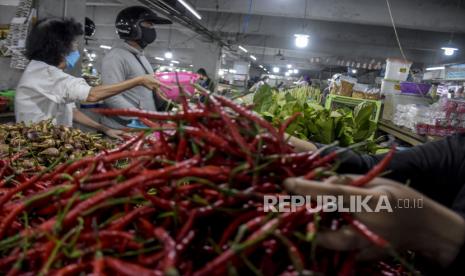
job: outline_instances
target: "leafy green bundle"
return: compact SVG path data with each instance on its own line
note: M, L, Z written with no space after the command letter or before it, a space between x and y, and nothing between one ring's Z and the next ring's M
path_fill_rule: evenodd
M287 129L287 133L302 139L309 140L320 143L328 144L334 141L339 141L341 146L348 146L355 143L372 139L376 128L376 124L371 118L375 108L373 104L366 102L360 104L353 110L346 108L342 108L331 111L326 109L320 105L318 100L322 97L315 96L314 91L308 90L294 90L283 92L278 92L274 91L268 87L263 87L254 95L254 110L263 116L263 117L277 126L297 112L301 112L303 115L296 119Z

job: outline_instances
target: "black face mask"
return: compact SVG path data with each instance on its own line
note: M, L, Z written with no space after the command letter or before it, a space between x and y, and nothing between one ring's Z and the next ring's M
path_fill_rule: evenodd
M142 47L140 48L144 48L148 45L155 41L156 37L157 37L156 30L152 28L148 28L144 27L141 26L141 30L142 34L141 33L141 38L138 42L138 44Z

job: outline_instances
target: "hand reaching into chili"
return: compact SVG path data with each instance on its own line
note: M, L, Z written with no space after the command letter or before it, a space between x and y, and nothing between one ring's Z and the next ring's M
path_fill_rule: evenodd
M376 178L363 187L355 187L343 184L351 182L353 178L357 178L362 176L350 175L342 177L332 177L322 182L305 180L301 178L290 178L285 181L285 187L293 193L315 197L319 195L341 195L344 199L344 203L349 202L349 196L373 196L369 203L377 205L379 196L387 196L393 212L382 211L377 213L373 212L352 213L352 217L366 225L370 230L386 240L396 249L407 249L412 250L446 267L454 260L463 244L465 239L465 220L460 215L405 185L383 178ZM326 248L337 250L359 250L358 259L365 260L382 257L386 251L376 246L352 226L346 225L335 231L322 231L317 234L317 243ZM399 201L413 201L423 198L423 208L397 208Z

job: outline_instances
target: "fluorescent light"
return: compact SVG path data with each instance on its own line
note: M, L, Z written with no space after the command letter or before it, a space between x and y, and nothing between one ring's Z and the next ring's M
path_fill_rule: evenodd
M289 64L288 63L287 68L291 69L289 68L292 68L292 66L293 65Z
M238 48L244 52L246 52L247 54L248 50L247 49L239 45Z
M351 70L352 74L356 74L357 73L357 69L353 69Z
M179 61L174 60L170 61L175 64L179 64Z
M257 59L255 56L251 55L250 54L250 58L256 61Z
M287 72L286 71L285 76L290 76L290 74L291 73Z
M450 56L454 55L455 51L459 50L457 48L449 47L443 47L440 49L444 50L444 55L449 56Z
M280 72L280 68L278 67L273 67L273 72L275 73L279 73Z
M294 74L298 74L299 72L299 70L298 69L294 69L293 72Z
M91 63L89 63L88 66L93 66L93 64Z
M173 53L171 51L166 51L168 52L165 52L164 56L166 59L170 59L173 58Z
M219 76L223 76L224 74L224 70L220 69L218 72Z
M229 72L233 74L237 73L238 72L234 69L230 69Z
M295 43L296 47L300 48L304 48L308 46L309 39L309 35L299 34L295 34Z
M191 64L191 65L188 66L193 67L195 66Z
M112 47L107 45L100 45L100 49L101 48L109 50L113 48Z
M92 53L91 52L90 57L95 58L96 58L97 55L94 53Z
M161 57L155 57L156 60L164 61L165 59Z
M179 4L180 3L189 11L197 18L200 20L202 19L202 16L188 3L183 0L178 0Z
M426 68L427 71L442 70L446 68L443 66L439 66L437 67L432 67Z
M169 66L172 67L173 67L173 63L170 63Z
M259 65L259 67L263 69L264 68L263 65Z

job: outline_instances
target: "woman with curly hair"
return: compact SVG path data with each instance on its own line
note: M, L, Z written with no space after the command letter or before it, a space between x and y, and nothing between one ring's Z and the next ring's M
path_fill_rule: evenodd
M26 44L26 56L31 60L20 79L16 92L15 103L16 122L34 123L42 120L53 119L54 124L72 126L73 121L77 122L102 132L111 137L118 138L122 131L108 128L96 122L78 110L74 103L78 101L97 102L137 86L144 86L152 90L159 87L160 83L151 74L135 78L116 84L91 87L86 83L84 79L75 77L62 71L66 68L73 68L79 59L79 52L77 48L77 38L83 34L83 26L72 19L49 18L39 21L33 28L28 37Z

